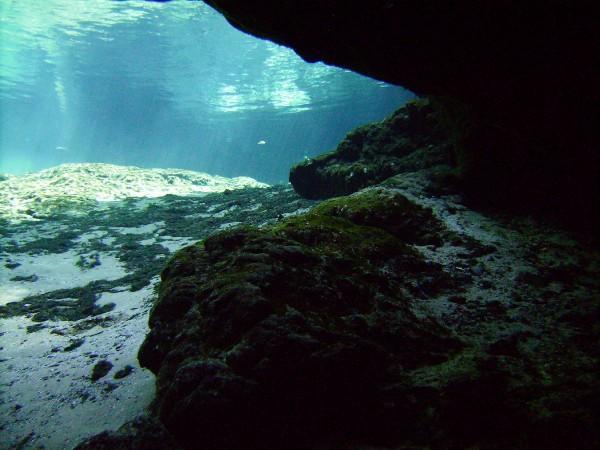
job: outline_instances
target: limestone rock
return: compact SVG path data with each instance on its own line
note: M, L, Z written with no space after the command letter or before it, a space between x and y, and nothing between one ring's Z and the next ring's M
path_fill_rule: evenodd
M159 421L148 416L141 416L127 423L122 426L115 432L106 431L90 438L77 445L74 450L177 450L181 449L174 440L164 428Z
M386 189L371 189L348 198L333 199L319 206L315 211L263 230L244 228L221 233L179 252L163 271L160 298L150 316L151 331L139 352L140 363L158 375L155 413L182 445L192 448L195 442L202 442L205 448L298 448L329 441L342 442L389 434L388 409L384 394L405 372L443 363L461 350L464 345L431 317L417 317L409 306L419 288L442 292L454 283L437 265L427 264L409 243L427 241L446 230L429 211Z
M416 101L408 104L383 121L360 127L348 134L334 151L303 162L293 167L290 173L290 181L298 193L306 198L317 199L350 194L368 186L376 184L396 174L429 168L436 165L452 163L453 149L445 132L440 123L439 116L428 101Z
M110 361L102 360L94 365L90 379L94 382L102 378L108 374L114 365Z
M397 448L459 449L464 448L597 448L600 443L598 359L599 254L563 233L529 221L490 219L459 204L452 197L431 198L405 174L346 197L325 200L306 214L291 217L261 228L245 227L220 232L178 252L163 269L159 295L150 317L150 331L138 354L141 363L157 375L157 391L151 413L182 449ZM103 433L101 442L116 437ZM150 437L145 448L155 448Z

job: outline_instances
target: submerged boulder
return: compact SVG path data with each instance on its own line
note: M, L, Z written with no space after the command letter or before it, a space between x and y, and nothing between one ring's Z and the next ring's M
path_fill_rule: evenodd
M546 335L549 322L564 310L569 315L594 313L598 301L597 286L586 270L570 272L570 285L550 309L537 298L549 295L543 282L528 274L511 275L515 251L482 244L472 236L482 236L477 224L473 235L449 230L447 223L459 231L471 213L445 222L432 210L419 204L399 187L403 181L396 176L383 185L323 202L308 213L262 229L248 227L225 231L180 251L163 270L159 298L150 316L150 331L138 353L141 364L157 374L157 393L152 411L183 448L329 448L397 445L438 448L571 448L576 442L586 448L598 444L598 421L592 413L598 404L599 382L592 376L597 355L590 346L579 346L569 338L571 332L583 334L588 344L598 335L593 325ZM580 301L581 288L592 296L593 302Z
M203 448L300 448L326 442L349 442L389 434L387 418L389 407L384 392L400 379L402 373L428 366L443 364L464 347L462 343L430 317L417 317L409 304L423 290L442 291L454 283L437 265L427 263L409 244L437 242L447 231L429 211L386 189L376 189L323 203L311 213L287 220L268 229L244 228L217 234L197 245L181 250L163 270L160 297L150 316L150 332L139 352L140 363L157 374L157 395L153 411L182 445L194 449L199 441Z
M453 163L453 148L445 130L440 123L439 115L428 101L422 100L407 104L383 121L360 127L349 133L336 150L305 161L292 168L290 174L290 181L296 191L305 198L318 199L350 194L368 186L373 185L401 172L409 172L429 168L437 165Z

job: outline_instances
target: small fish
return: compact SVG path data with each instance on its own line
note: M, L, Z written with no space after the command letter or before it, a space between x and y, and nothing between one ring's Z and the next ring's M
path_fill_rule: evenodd
M267 144L267 141L265 140L261 140L257 142L257 145L263 145Z
M61 151L66 151L69 149L63 146L56 146L55 149Z

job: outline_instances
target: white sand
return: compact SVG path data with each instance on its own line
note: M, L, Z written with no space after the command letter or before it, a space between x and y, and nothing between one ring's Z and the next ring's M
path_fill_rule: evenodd
M0 330L4 347L2 369L0 376L4 403L0 407L5 434L0 443L0 448L5 449L24 439L28 442L23 448L38 448L39 444L49 449L71 448L84 438L107 429L114 429L144 411L154 395L154 376L148 371L140 368L137 359L137 351L147 331L147 316L153 288L149 287L140 291L112 294L110 301L117 303L116 311L100 316L113 318L105 329L98 325L82 332L76 329L78 323L52 322L50 328L28 334L24 329L32 322L25 318L0 319ZM94 364L101 359L109 360L114 366L107 375L94 383L90 378ZM134 371L123 379L115 380L113 374L127 365L133 366ZM63 351L66 346L80 339L85 339L81 346L71 351ZM65 335L52 334L52 330Z
M58 209L69 208L68 203L78 205L78 209L96 207L96 202L109 202L129 198L151 198L169 195L179 195L202 194L252 187L267 187L267 185L248 177L229 178L181 169L146 169L97 163L82 163L78 164L65 164L38 172L21 176L11 176L0 182L0 217L12 220L20 220L41 214L46 216Z
M103 252L100 257L101 265L85 270L76 266L79 256L74 249L63 253L34 255L23 254L13 255L12 260L22 265L12 270L0 269L0 305L4 305L9 302L19 301L28 296L39 294L55 290L83 286L92 281L101 280L113 280L118 279L126 275L121 263L114 255ZM30 276L35 275L39 278L34 282L10 281L10 279L19 276Z
M106 321L96 325L89 318L76 322L54 321L43 322L48 328L32 333L27 333L27 327L36 324L26 317L16 317L0 320L1 351L0 362L0 387L2 398L0 405L0 426L3 431L0 440L0 449L8 449L19 443L26 449L46 448L51 449L71 448L84 438L107 429L116 429L125 422L144 412L154 394L154 377L150 372L140 368L137 359L137 351L147 332L147 321L150 305L155 294L152 285L136 292L130 292L125 285L120 292L101 294L97 304L115 303L115 310L93 318ZM101 265L83 270L76 265L81 247L92 238L102 238L107 232L93 230L75 239L76 246L65 253L36 255L22 254L11 255L11 260L22 264L13 270L0 267L0 304L21 300L28 296L63 289L80 287L96 280L115 280L126 275L124 268L112 252L99 252ZM94 364L103 359L109 360L114 366L106 376L93 383L90 378ZM39 237L39 228L32 228L20 233L19 242L29 242ZM120 380L113 379L113 374L127 365L133 366L134 372ZM9 281L12 277L37 275L35 282ZM81 340L83 344L72 351L65 351L65 346ZM51 229L56 233L65 230L55 226ZM136 229L123 231L136 233ZM157 276L152 284L159 282Z

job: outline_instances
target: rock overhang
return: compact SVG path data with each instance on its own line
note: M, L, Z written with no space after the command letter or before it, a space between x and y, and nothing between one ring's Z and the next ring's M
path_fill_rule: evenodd
M285 1L265 0L249 3L230 0L205 0L207 4L222 12L232 25L246 32L291 47L308 62L321 61L408 88L418 94L433 98L456 142L467 190L482 203L514 208L528 212L556 215L579 226L598 222L599 208L595 206L600 174L596 117L600 90L598 76L600 39L590 2L539 1L516 3L492 1L464 1L445 4L436 1L410 2L391 1L345 2L340 0L314 1Z

